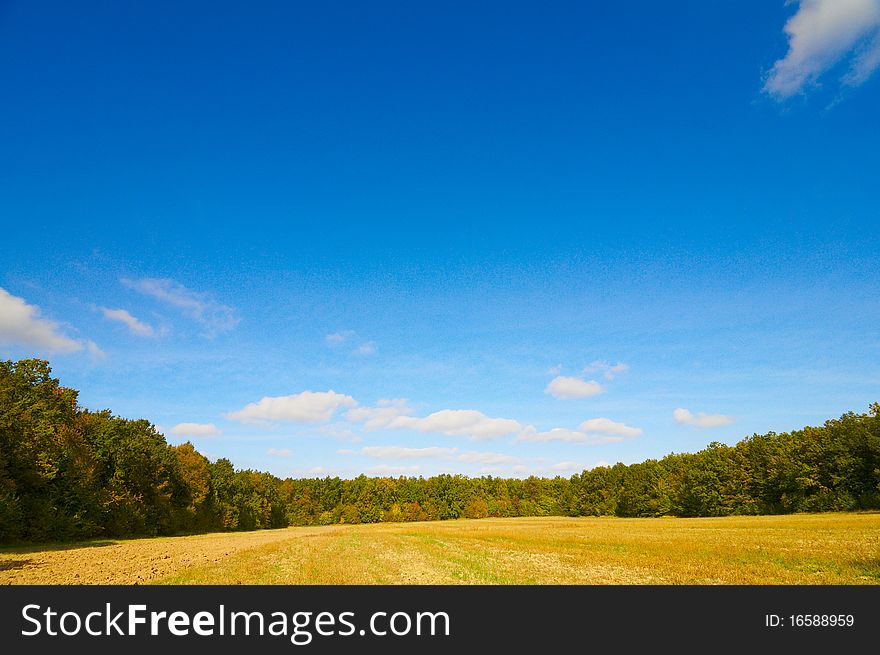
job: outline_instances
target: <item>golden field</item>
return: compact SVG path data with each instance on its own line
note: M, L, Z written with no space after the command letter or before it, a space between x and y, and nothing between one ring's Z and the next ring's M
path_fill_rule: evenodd
M226 533L164 538L96 541L77 544L0 549L0 584L789 584L880 584L880 513L830 513L803 515L680 519L563 518L559 517L493 519L291 528L244 533Z

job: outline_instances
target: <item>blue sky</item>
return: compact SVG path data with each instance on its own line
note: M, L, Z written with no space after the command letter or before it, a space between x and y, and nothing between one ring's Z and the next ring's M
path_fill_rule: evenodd
M283 476L382 474L565 475L600 463L629 462L819 422L880 400L878 201L880 0L700 2L406 3L214 3L0 2L0 358L45 357L86 406L155 422L173 444L190 439L204 453Z

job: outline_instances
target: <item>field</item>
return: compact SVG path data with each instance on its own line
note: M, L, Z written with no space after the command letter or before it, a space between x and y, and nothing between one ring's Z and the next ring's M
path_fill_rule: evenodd
M69 545L0 549L0 584L880 584L880 513L859 513L693 519L526 518L292 528L268 531L115 541L108 540Z

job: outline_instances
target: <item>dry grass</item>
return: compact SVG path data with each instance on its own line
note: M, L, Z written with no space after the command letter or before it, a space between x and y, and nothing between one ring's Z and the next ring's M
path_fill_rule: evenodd
M153 583L184 584L880 584L880 513L689 519L529 518L325 527L112 542L46 550L9 549L0 551L0 583L110 584Z

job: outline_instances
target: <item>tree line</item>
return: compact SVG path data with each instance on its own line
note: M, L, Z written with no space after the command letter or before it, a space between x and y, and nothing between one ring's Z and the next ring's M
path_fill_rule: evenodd
M730 447L716 442L695 454L675 454L634 464L595 468L570 477L511 479L488 476L381 477L282 479L264 472L235 469L229 459L208 460L189 443L173 446L146 420L131 420L78 406L76 390L61 386L45 360L0 361L0 543L62 541L97 537L147 536L315 525L552 515L556 516L685 517L880 509L880 405L873 403L868 414L849 413L818 426L781 434L753 435Z

